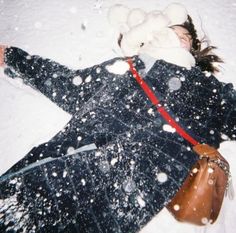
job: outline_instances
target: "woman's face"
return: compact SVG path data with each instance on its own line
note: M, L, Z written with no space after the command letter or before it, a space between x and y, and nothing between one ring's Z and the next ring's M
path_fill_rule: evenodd
M181 47L185 48L186 50L190 51L190 50L192 47L192 38L190 34L187 29L183 28L185 27L177 26L178 25L170 27L174 30L174 31L178 37L180 41Z

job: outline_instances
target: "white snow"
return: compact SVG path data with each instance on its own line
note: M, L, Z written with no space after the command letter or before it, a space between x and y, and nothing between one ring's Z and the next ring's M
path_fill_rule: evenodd
M111 65L107 65L106 68L110 73L112 73L122 75L126 73L129 69L129 66L127 62L123 61L119 60L121 61L117 60L119 61L113 62L115 63Z
M55 171L54 173L53 171L52 176L57 177L57 173Z
M90 75L86 77L85 82L87 83L91 81L92 79L91 75Z
M135 188L136 188L136 184L135 183L131 178L126 178L128 179L124 181L122 185L123 188L126 193L129 194L133 192L134 192Z
M83 186L87 183L86 182L85 179L81 179L81 182Z
M157 179L160 183L163 183L167 181L168 179L168 177L166 173L162 172L161 172L156 175Z
M181 83L180 79L178 78L172 77L174 78L172 78L168 81L168 85L170 90L175 91L180 89L182 84Z
M142 197L140 195L139 197L138 195L137 200L141 208L145 207L146 205L146 204Z
M67 175L67 171L63 171L63 177L64 179Z
M67 150L67 154L73 154L75 152L75 148L73 147L69 147Z
M147 1L139 0L85 0L46 0L42 1L38 0L0 0L0 43L17 46L26 50L31 54L37 54L57 61L74 69L85 68L122 54L117 44L118 32L109 25L106 15L109 7L118 3L124 4L131 8L139 8L149 11L156 9L163 10L172 0L161 1L151 0ZM64 126L71 116L60 109L52 103L45 97L18 81L4 77L2 69L0 72L0 97L1 101L0 116L0 175L24 156L32 147L48 140ZM236 35L236 0L223 0L206 1L196 0L192 1L186 0L179 0L178 2L184 4L194 21L201 36L206 33L212 44L218 46L217 54L223 58L225 63L221 65L221 72L217 77L222 81L236 83L235 75L236 71L235 61L236 47L235 39ZM142 233L204 233L234 233L236 226L236 201L230 201L226 198L218 221L213 225L205 228L177 222L165 208L148 224L143 228ZM236 169L235 142L226 142L221 145L221 151L230 163L235 186Z
M76 139L79 141L83 140L82 139L82 137L80 136Z
M72 81L73 84L77 86L79 86L82 82L82 78L79 76L75 76Z
M175 204L173 207L174 210L177 211L181 208L180 207L178 204Z
M153 115L154 117L155 113L154 115L154 111L151 107L149 110L148 108L148 114Z
M172 127L172 126L168 124L164 124L162 128L163 128L163 130L167 132L174 133L176 132L176 129Z
M113 158L111 161L111 165L113 166L118 162L118 158Z

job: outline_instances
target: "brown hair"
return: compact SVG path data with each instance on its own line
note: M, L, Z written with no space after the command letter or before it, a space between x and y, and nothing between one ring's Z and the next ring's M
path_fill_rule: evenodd
M219 70L215 65L214 67L214 62L222 63L223 61L222 59L213 53L212 52L212 51L217 48L214 46L210 46L208 40L205 38L199 41L196 30L192 21L192 19L188 14L188 18L187 21L183 24L178 26L181 26L188 30L192 38L192 48L190 51L191 53L194 57L196 62L196 66L199 66L202 71L207 71L212 72L214 73L219 71ZM207 47L203 49L202 48L203 43L207 43Z

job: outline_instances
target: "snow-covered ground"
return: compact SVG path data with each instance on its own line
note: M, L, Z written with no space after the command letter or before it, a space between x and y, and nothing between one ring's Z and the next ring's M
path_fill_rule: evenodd
M90 66L122 54L116 44L117 32L109 24L106 16L108 8L114 4L121 3L133 8L137 7L148 11L156 9L161 10L173 1L164 0L85 0L0 0L0 44L14 45L23 48L32 54L36 54L53 59L72 68L78 69ZM0 99L1 103L0 112L0 175L21 158L34 146L49 139L67 123L71 116L64 112L39 93L22 84L20 80L11 80L3 75L4 70L0 69ZM178 0L186 6L196 25L200 35L206 34L213 45L218 47L217 54L221 56L225 62L218 77L221 81L236 83L235 75L236 71L235 59L236 49L236 33L235 29L236 23L236 0L204 0ZM199 233L203 232L212 233L234 233L236 226L236 201L225 200L220 217L215 225L202 228L176 222L165 209L150 223L143 229L141 233L173 233ZM236 159L234 155L236 142L228 142L221 145L221 151L231 164L231 168L234 180L236 180Z

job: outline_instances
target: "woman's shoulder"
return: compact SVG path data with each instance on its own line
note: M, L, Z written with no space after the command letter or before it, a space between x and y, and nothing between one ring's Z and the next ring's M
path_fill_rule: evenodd
M192 67L189 70L188 68L176 65L177 64L170 63L164 60L156 60L148 72L147 75L154 78L160 76L164 77L162 79L175 77L180 79L182 82L185 81L194 84L194 85L203 86L207 88L215 88L218 90L222 90L222 92L227 92L230 88L230 90L234 90L234 87L232 83L225 83L219 80L216 75L215 75L211 72L202 71L200 67L196 66Z

